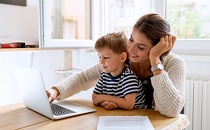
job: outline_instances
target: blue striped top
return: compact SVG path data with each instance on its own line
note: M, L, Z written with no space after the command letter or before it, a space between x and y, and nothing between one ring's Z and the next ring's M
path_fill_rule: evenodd
M116 96L120 98L124 98L127 95L133 93L137 93L137 96L135 102L135 107L142 108L146 107L145 106L145 99L144 90L140 80L138 78L128 65L126 64L124 69L121 74L115 77L114 77L109 73L102 72L99 80L95 87L94 92L97 94L105 94L113 96Z

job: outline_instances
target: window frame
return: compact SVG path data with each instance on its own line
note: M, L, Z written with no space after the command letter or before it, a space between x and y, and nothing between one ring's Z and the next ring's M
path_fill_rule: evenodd
M210 39L177 39L175 44L172 50L172 52L179 54L186 55L210 55ZM167 7L166 9L167 5L166 7L167 3L167 0L160 0L158 5L160 7L155 10L159 13L165 18L167 17L166 13Z
M64 39L51 39L51 16L47 14L50 14L51 2L50 0L40 0L39 3L39 21L40 19L39 24L39 45L40 47L38 48L73 48L71 49L78 48L90 48L94 46L94 40L90 40L72 39L68 39L70 40ZM93 9L93 7L90 12L92 13L91 16L91 21L95 18L93 18L95 15ZM93 27L93 23L92 22L91 27ZM90 4L92 4L91 0L90 0ZM91 35L93 34L93 30L91 33L92 33Z
M179 54L186 55L210 55L210 39L177 39L172 50L172 52ZM159 0L157 1L155 0L155 9L156 13L160 14L162 17L166 19L167 15L166 12L167 8L167 0ZM103 20L104 18L104 12L103 3L101 6L102 11L103 10L101 15ZM102 27L101 29L102 35L104 30L103 25ZM102 4L104 1L106 0L102 0ZM104 25L103 23L101 24Z
M40 24L40 30L39 34L40 38L40 48L92 48L94 45L96 39L102 35L104 35L105 26L104 21L105 23L104 10L104 6L105 0L91 0L91 5L92 9L91 10L92 14L91 23L92 33L91 31L92 39L93 40L55 40L55 38L52 42L51 38L49 41L49 37L45 37L46 33L45 29L50 30L52 30L48 28L52 26L51 25L44 23L46 24ZM196 55L210 55L210 39L177 39L172 51L179 54ZM167 0L157 0L159 1L154 1L155 3L155 11L165 18L166 18L166 9ZM40 22L47 18L40 12L49 13L49 8L44 8L44 6L39 6L39 8ZM46 0L40 0L40 5L46 5Z

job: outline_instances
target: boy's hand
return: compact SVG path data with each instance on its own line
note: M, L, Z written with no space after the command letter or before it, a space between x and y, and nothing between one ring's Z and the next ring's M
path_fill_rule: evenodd
M109 109L109 110L118 108L117 104L113 102L109 101L105 101L99 105L103 106L105 109Z

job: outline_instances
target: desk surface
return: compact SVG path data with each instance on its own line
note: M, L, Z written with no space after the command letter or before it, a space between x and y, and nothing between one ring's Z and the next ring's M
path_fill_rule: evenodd
M173 130L177 129L179 130L185 128L190 124L187 116L182 114L181 114L174 118L170 118L163 116L157 111L144 109L124 110L119 109L113 110L107 110L102 107L96 106L89 100L71 99L69 100L73 100L77 103L96 109L98 111L91 113L82 115L68 118L60 120L54 121L51 120L26 108L23 103L18 103L0 107L0 128L3 129L12 129L31 130L35 129L44 130L53 129L57 130L58 129L63 130L67 129L74 128L74 130L81 130L85 128L85 130L96 130L99 116L132 116L137 115L144 116L148 116L153 126L156 130L165 129Z

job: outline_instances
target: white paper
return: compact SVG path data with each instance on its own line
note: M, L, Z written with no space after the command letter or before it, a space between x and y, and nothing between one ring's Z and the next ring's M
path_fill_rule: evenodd
M146 116L99 116L98 127L97 125L97 130L154 130L154 128L151 123L148 117Z

